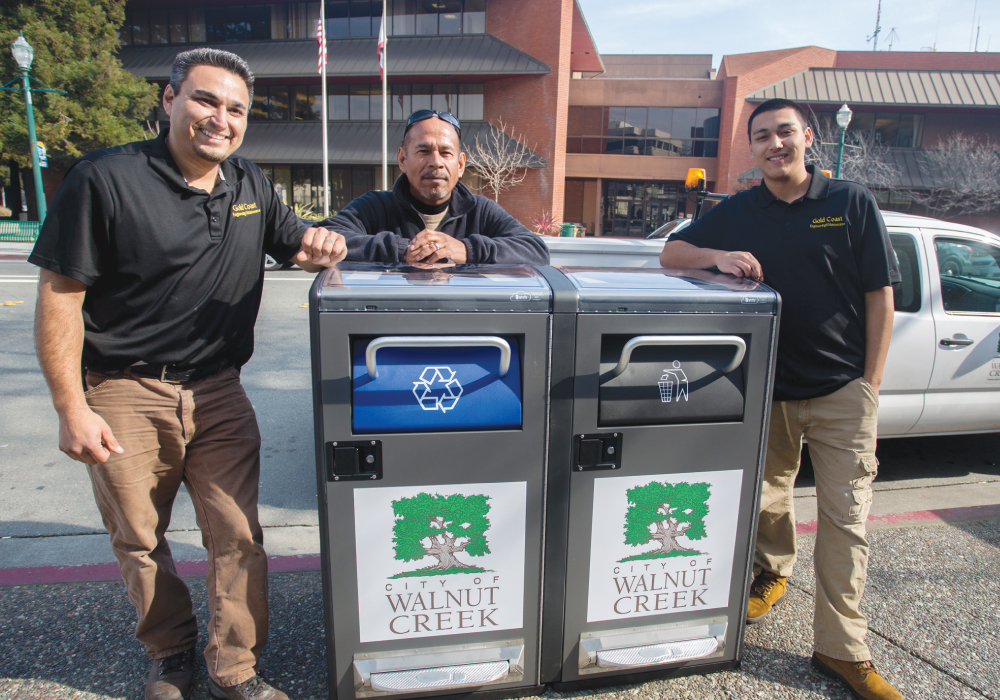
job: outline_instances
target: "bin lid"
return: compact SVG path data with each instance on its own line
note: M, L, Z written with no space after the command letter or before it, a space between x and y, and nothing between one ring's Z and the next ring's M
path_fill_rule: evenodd
M579 292L579 311L585 313L742 313L775 314L779 297L773 290L758 282L706 271L650 268L559 267Z
M456 265L449 267L427 267L404 264L362 263L339 263L321 273L313 284L311 299L321 311L476 311L499 312L549 312L551 305L551 291L545 279L532 267L497 265Z

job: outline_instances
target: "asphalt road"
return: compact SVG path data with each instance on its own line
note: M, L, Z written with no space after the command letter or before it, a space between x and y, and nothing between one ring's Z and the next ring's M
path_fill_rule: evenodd
M71 535L104 531L84 469L57 449L57 419L35 356L32 336L37 270L27 262L0 259L0 511L0 537ZM256 352L241 375L247 391L256 408L263 438L260 498L262 523L267 527L315 526L317 522L311 402L307 296L312 276L297 270L267 273L262 304L256 329ZM895 493L902 509L911 494L922 510L933 500L926 490L949 486L973 485L1000 490L1000 434L887 440L879 444L880 474L874 488ZM194 530L196 526L189 499L182 493L175 507L171 531ZM809 496L813 484L808 462L801 473L796 495ZM179 559L186 552L174 550ZM987 502L1000 503L990 495Z
M872 564L864 606L871 622L870 642L882 670L911 698L1000 698L1000 589L1000 520L872 531ZM103 531L84 469L61 454L56 446L57 420L35 357L31 334L37 272L32 266L0 257L0 539L0 569L10 565L11 543L96 540ZM135 618L119 581L0 587L0 699L138 698L148 663L132 638ZM316 512L309 368L307 297L311 276L295 271L268 273L257 329L257 351L243 373L243 382L257 410L263 437L261 488L261 521L274 531L309 530L315 537ZM749 630L743 667L736 671L578 693L546 693L546 698L579 697L614 700L685 698L847 698L841 688L810 669L812 585L810 536L801 537L800 560L785 604L777 610L773 622ZM1000 434L887 440L879 445L881 468L875 487L898 510L921 510L946 501L1000 504ZM298 698L326 697L319 572L272 575L271 580L272 635L263 660L263 672ZM198 558L191 502L182 493L171 526L171 545L178 560ZM800 475L795 506L808 505L812 484L808 462ZM203 584L189 578L203 623L206 618ZM201 669L194 698L206 698Z

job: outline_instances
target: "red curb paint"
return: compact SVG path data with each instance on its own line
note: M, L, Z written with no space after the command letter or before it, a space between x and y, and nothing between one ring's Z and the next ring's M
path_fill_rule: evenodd
M70 566L49 566L0 569L0 586L8 586L99 581L115 581L121 578L117 562L97 564ZM276 573L310 571L319 571L321 559L319 555L300 555L268 557L269 573ZM207 572L207 561L181 561L175 563L178 574L184 577L204 577Z
M870 516L867 521L867 529L876 529L926 524L956 522L1000 517L1000 505L983 505L933 510ZM796 534L815 534L817 529L817 520L796 523Z
M116 563L103 563L90 565L11 568L0 568L0 586L7 586L120 580L120 574ZM868 529L875 529L913 525L1000 518L1000 504L998 504L870 516L867 523ZM269 573L319 571L321 567L320 555L268 556ZM207 561L176 561L177 572L184 577L204 577L207 571ZM816 533L817 520L796 523L796 533L804 535Z

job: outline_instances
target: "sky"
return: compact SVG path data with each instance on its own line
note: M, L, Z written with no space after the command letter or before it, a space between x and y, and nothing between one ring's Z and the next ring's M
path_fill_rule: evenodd
M799 0L771 3L757 0L578 0L600 54L713 54L713 67L717 69L723 55L814 45L836 50L864 51L873 49L867 39L875 30L878 0ZM1000 0L882 0L878 50L889 50L890 31L895 30L891 51L920 51L935 45L938 51L970 51L970 39L975 42L973 16L980 27L978 51L1000 52Z

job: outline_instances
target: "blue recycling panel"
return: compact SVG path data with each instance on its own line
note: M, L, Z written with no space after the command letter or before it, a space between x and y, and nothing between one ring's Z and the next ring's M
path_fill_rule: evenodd
M505 377L498 377L501 351L494 347L381 348L377 354L378 379L368 375L365 358L368 341L355 341L354 346L352 384L353 430L355 434L378 433L425 432L512 429L520 428L522 419L520 363L517 340L508 339L511 349L510 367Z

